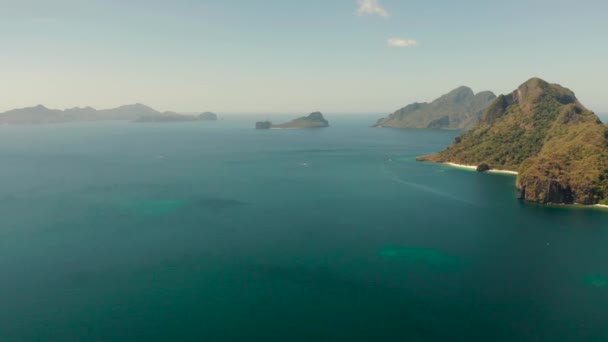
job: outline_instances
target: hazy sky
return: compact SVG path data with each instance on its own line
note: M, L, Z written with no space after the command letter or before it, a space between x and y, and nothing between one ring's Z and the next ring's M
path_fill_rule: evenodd
M500 93L509 92L534 75L572 88L585 105L598 112L608 112L608 0L460 0L103 0L0 0L0 110L42 104L55 108L91 105L100 109L139 101L161 110L239 112L359 112L382 113L392 111L410 102L430 100L460 85L467 85L478 91L487 89Z

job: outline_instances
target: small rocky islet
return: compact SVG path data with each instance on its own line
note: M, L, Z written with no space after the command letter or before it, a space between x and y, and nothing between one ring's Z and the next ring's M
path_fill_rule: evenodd
M329 122L326 120L321 112L314 112L306 116L298 118L286 123L275 125L268 121L262 121L256 122L255 128L260 130L271 129L299 129L322 128L329 127Z

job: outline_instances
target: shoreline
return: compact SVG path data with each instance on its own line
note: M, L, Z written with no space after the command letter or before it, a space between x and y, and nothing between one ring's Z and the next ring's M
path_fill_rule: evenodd
M553 204L549 203L545 206L569 207L588 208L594 208L602 210L608 210L608 205L602 204L582 205L577 203L569 204ZM460 164L448 162L443 163L438 163L440 164L455 168L458 168L468 170L476 171L477 167L472 165ZM499 174L518 175L518 173L514 171L504 170L490 170L486 172Z
M477 166L461 164L460 164L448 162L446 163L442 163L442 164L457 168L462 168L476 171L477 170ZM491 170L485 172L501 174L518 175L518 172L514 171L506 170L495 169L491 169Z

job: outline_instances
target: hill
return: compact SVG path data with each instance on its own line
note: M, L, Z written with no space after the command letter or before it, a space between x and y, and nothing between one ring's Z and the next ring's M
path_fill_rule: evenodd
M143 116L150 115L160 115L161 113L147 106L140 104L134 104L111 109L97 110L88 106L83 108L78 107L62 110L50 109L42 105L11 110L0 114L0 124L36 124L55 123L78 122L114 120L135 120Z
M199 121L216 121L218 120L218 116L216 113L210 112L205 112L198 115L198 117Z
M418 157L419 161L448 162L470 165L488 164L489 168L518 171L516 185L520 192L520 198L545 204L550 203L569 204L573 203L588 204L608 204L608 129L595 114L584 107L577 99L572 91L557 84L550 84L538 78L533 78L523 84L511 94L499 96L484 113L478 125L463 135L456 138L454 144L445 150L433 155Z
M430 103L413 103L397 111L386 118L380 119L374 127L409 128L461 129L471 129L479 120L484 111L496 97L494 93L486 91L475 94L470 88L462 86L456 89Z
M307 116L301 117L291 121L283 124L275 125L268 121L258 122L256 124L256 129L296 129L319 128L329 127L329 122L326 120L321 112L313 112Z

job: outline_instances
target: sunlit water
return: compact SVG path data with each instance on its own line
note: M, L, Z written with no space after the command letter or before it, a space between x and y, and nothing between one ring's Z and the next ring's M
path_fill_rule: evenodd
M543 207L515 200L514 176L476 173L415 161L415 156L439 150L450 143L457 133L441 131L374 129L367 127L376 118L334 116L330 129L256 131L251 128L256 118L227 120L214 123L145 124L109 123L0 128L0 341L539 341L606 341L608 332L608 210Z

